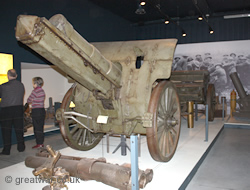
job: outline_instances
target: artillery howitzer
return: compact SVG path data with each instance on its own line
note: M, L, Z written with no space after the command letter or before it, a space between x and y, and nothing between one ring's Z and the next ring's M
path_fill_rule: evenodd
M148 147L151 155L156 161L167 162L172 158L176 149L179 137L181 123L180 118L180 107L178 95L175 86L168 80L170 76L174 52L177 41L176 39L147 40L141 41L108 42L96 43L90 44L76 32L70 23L61 15L55 15L49 20L35 16L20 15L17 20L16 33L17 40L25 44L32 49L65 72L71 78L75 80L75 84L69 90L63 99L60 110L57 111L56 116L59 121L61 133L67 145L75 149L85 151L91 149L97 145L102 138L104 134L119 134L129 136L132 134L139 134L146 135Z

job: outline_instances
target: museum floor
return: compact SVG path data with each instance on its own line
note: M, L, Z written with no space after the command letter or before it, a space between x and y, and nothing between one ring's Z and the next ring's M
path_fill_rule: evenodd
M232 125L231 122L236 123L235 121L225 119L223 122L221 118L216 118L214 122L209 122L209 130L208 141L205 141L205 119L201 117L198 121L195 121L195 126L191 129L187 128L186 120L182 118L182 125L179 143L175 154L172 160L167 163L162 163L154 161L149 154L145 136L141 136L141 155L139 158L139 168L143 170L149 168L154 170L153 181L146 185L145 190L163 190L167 189L172 190L182 189L193 190L250 190L249 170L250 171L250 126L240 123ZM11 156L0 156L0 183L3 189L22 190L41 189L47 184L43 183L20 182L20 178L33 178L32 169L25 166L24 163L25 158L30 155L35 155L36 151L31 149L35 142L35 139L26 141L26 148L25 152L19 153L16 149L16 145L12 145ZM54 132L46 136L45 145L51 145L55 150L59 150L64 155L93 158L105 157L108 163L119 164L130 163L130 153L128 150L126 156L121 156L120 150L113 154L112 152L120 142L120 137L110 137L109 153L107 153L106 137L92 150L84 152L74 150L66 146L59 132ZM67 184L69 189L79 190L85 188L100 189L105 190L116 189L102 183L94 181L82 181L79 183L71 183ZM11 176L12 181L9 183L6 182L6 176ZM128 147L130 145L129 138L127 140Z

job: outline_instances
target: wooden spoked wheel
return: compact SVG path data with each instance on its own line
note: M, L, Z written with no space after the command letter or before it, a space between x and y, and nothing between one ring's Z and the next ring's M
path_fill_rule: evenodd
M208 84L207 94L206 99L206 103L208 106L208 121L212 121L214 120L214 116L216 101L215 89L214 84Z
M64 113L61 113L61 121L59 121L60 129L63 138L67 145L74 149L78 150L82 150L84 151L89 150L93 148L99 143L102 138L104 134L102 133L94 133L85 128L74 120L70 118L66 118L64 117ZM71 87L65 95L62 102L61 107L61 112L66 112L73 111L77 112L77 108L73 105L75 104L74 97L76 87ZM87 119L84 121L86 121L85 125L88 126L89 122L93 122L92 121ZM78 119L77 116L76 119Z
M157 161L166 162L170 160L173 156L175 152L178 143L180 131L181 123L181 115L179 98L175 86L169 81L161 81L153 90L149 104L148 112L152 113L153 115L152 123L152 127L147 128L146 134L147 136L147 142L150 153L153 159Z

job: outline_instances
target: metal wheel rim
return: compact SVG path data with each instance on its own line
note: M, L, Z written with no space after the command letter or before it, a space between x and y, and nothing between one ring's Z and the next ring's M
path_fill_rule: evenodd
M71 127L72 120L65 118L62 117L62 121L60 122L59 123L61 133L63 138L67 145L74 149L78 150L82 150L84 151L89 150L93 148L99 143L102 138L104 134L102 133L93 133L84 128L81 127L77 124L72 124L72 126ZM74 101L74 94L76 87L71 87L65 95L62 102L61 107L64 111L69 111L69 106L71 101Z
M214 119L215 105L216 97L215 92L215 88L213 84L209 84L208 87L207 93L207 97L206 101L208 106L208 121L213 121Z
M149 151L153 159L157 161L166 162L170 160L173 156L177 147L178 142L179 138L181 123L181 115L179 99L176 88L171 82L167 81L161 81L154 89L152 93L149 105L148 112L153 113L152 127L147 129L147 140ZM177 124L170 124L173 120Z

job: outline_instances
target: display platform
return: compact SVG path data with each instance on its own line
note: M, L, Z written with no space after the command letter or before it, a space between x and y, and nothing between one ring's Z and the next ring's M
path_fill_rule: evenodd
M141 155L139 158L139 168L142 170L153 169L153 179L150 183L146 185L145 190L152 190L154 189L163 190L167 189L176 190L180 188L215 138L222 128L224 123L221 118L216 118L213 122L209 122L209 128L208 141L205 141L205 120L202 116L199 120L194 122L194 128L187 128L187 123L185 119L182 119L182 124L179 142L178 145L177 150L172 160L166 163L157 162L152 159L147 148L146 136L141 136ZM26 190L41 189L48 184L44 183L34 177L32 173L33 169L25 167L24 162L22 162L0 170L0 182L3 189L8 189L17 190L24 189ZM66 148L58 150L64 155L93 158L105 157L108 163L117 164L130 163L130 153L128 150L126 156L121 156L121 150L119 149L116 153L112 154L112 153L120 142L120 138L111 136L109 140L110 145L109 150L107 154L106 137L93 149L87 152L77 151L70 148ZM72 178L72 182L67 183L68 189L81 190L86 188L107 190L116 189L102 183L94 181L82 181ZM130 142L127 138L127 145L130 146Z
M241 128L242 126L244 129L244 125L246 128L249 128L250 122L250 118L241 118L231 117L229 116L225 123L227 125L224 127L230 127L235 128L237 125L237 128Z

